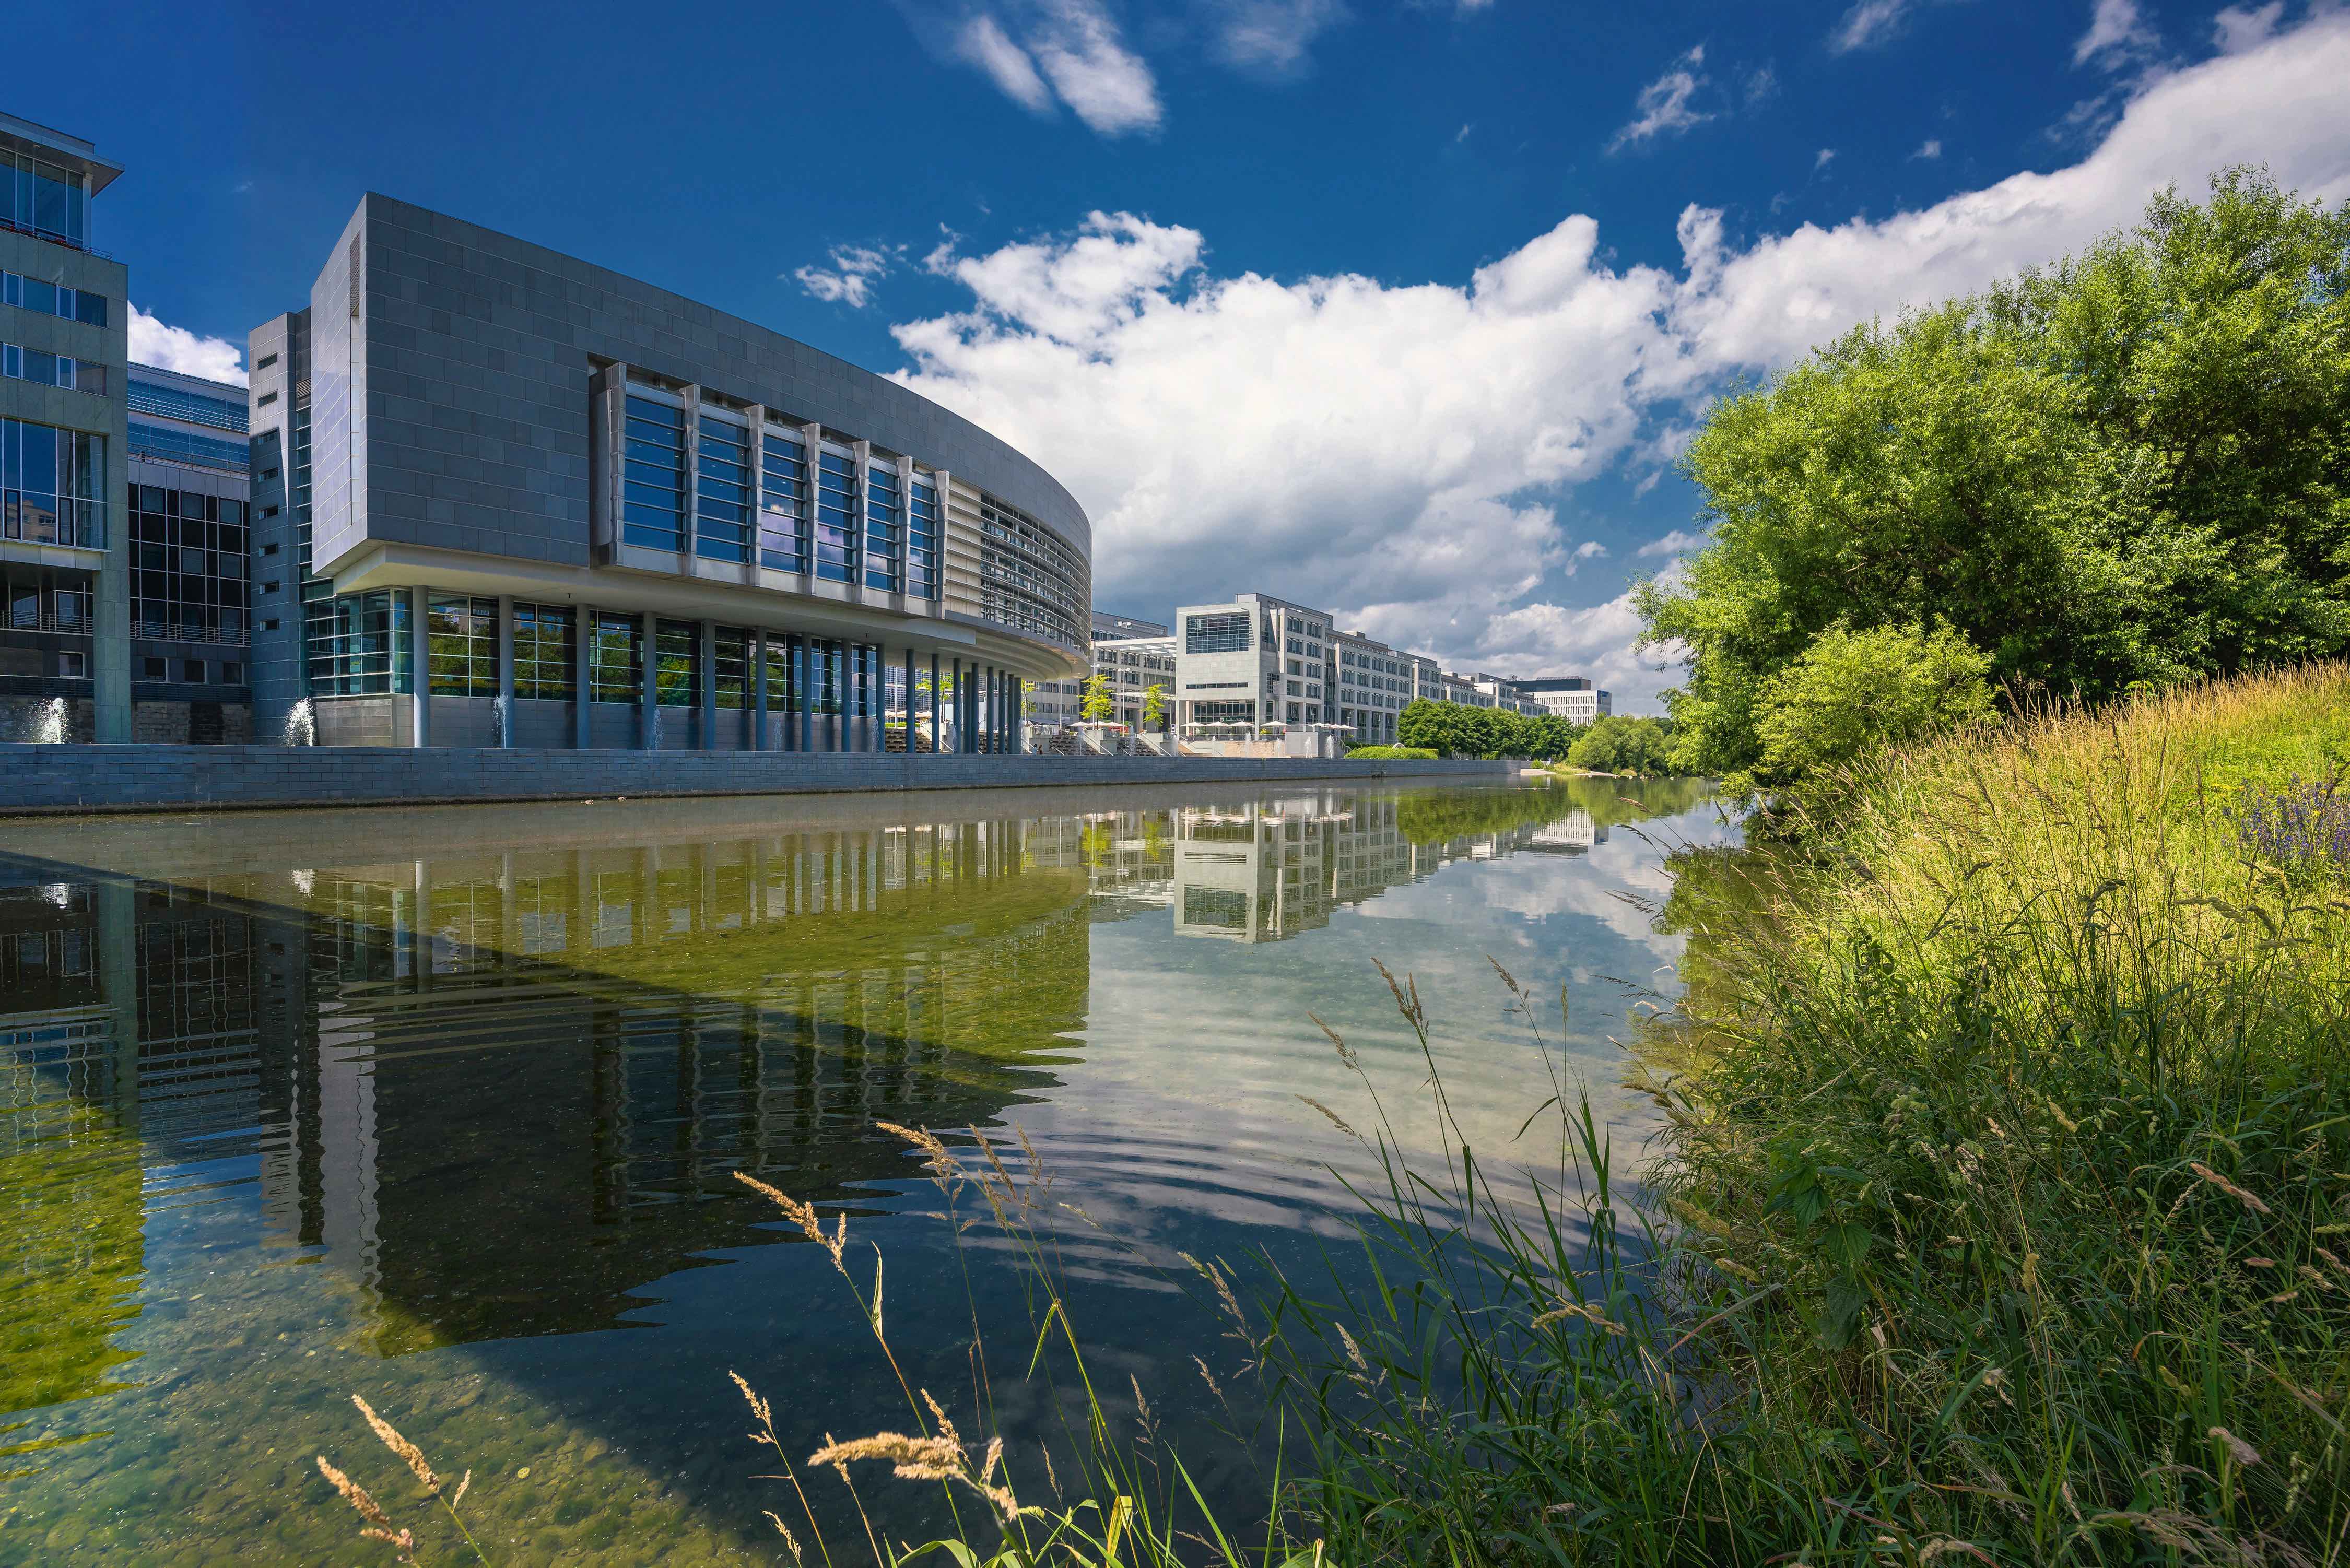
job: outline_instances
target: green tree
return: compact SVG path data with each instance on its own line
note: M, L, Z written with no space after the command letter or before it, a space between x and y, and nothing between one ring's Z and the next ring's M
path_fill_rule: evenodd
M1750 791L1825 778L1886 747L1901 745L1984 719L1993 711L1987 657L1950 628L1888 627L1856 632L1838 623L1824 631L1798 659L1762 680L1757 703L1758 763L1750 775L1727 781L1733 789Z
M1116 704L1108 675L1104 672L1097 672L1083 682L1080 711L1082 720L1088 722L1108 722L1115 718Z
M1847 333L1773 382L1716 405L1684 462L1704 496L1711 540L1676 581L1644 584L1637 598L1650 640L1688 649L1688 679L1669 701L1680 770L1760 780L1770 763L1762 726L1773 682L1834 626L1857 631L1945 623L1983 655L1993 686L2105 701L2128 690L2350 649L2350 203L2329 211L2282 193L2263 172L2234 170L2215 177L2207 203L2158 195L2137 227L1989 292Z
M1590 771L1641 777L1661 775L1671 772L1669 734L1666 727L1652 718L1608 715L1596 719L1569 749L1566 759L1571 766Z
M1141 711L1142 722L1146 728L1156 729L1163 728L1166 715L1166 690L1163 685L1154 684L1145 690Z

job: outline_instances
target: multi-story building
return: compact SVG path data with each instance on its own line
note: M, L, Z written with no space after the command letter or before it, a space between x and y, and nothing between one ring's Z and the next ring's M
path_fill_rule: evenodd
M1324 680L1335 722L1351 727L1358 742L1368 744L1395 744L1397 715L1415 696L1414 658L1357 633L1339 631L1330 640Z
M1612 697L1607 691L1596 689L1591 679L1575 677L1538 677L1516 680L1512 684L1540 705L1545 712L1586 723L1612 713Z
M1185 606L1177 611L1177 684L1174 719L1179 729L1211 723L1247 725L1259 730L1270 725L1325 723L1326 683L1334 623L1329 614L1259 593L1243 593L1222 604Z
M1026 713L1030 723L1044 728L1062 727L1080 722L1083 681L1072 680L1031 682L1029 689ZM1090 611L1090 637L1094 641L1167 637L1170 629L1164 625L1094 609ZM1172 697L1170 678L1170 703Z
M1104 638L1097 630L1093 648L1094 672L1105 678L1115 706L1114 720L1134 730L1159 732L1172 724L1177 671L1176 639L1162 630L1157 634ZM1148 693L1155 687L1160 693L1160 709L1156 720L1147 720L1150 705ZM1129 627L1149 624L1128 622Z
M125 524L129 474L126 438L127 267L90 248L94 199L122 172L78 138L0 113L0 738L125 742L131 738L130 592Z
M1540 717L1548 711L1523 689L1522 683L1484 672L1479 672L1471 678L1471 683L1479 694L1479 704L1530 717Z
M1091 531L1081 508L1040 466L978 427L899 386L745 320L482 226L369 193L338 238L304 307L251 335L255 722L310 730L321 743L725 749L1010 749L1020 744L1023 682L1071 680L1086 670Z
M130 557L130 613L134 739L144 742L242 743L253 740L248 678L250 535L248 514L247 391L244 389L133 363L127 371L130 480L125 524Z

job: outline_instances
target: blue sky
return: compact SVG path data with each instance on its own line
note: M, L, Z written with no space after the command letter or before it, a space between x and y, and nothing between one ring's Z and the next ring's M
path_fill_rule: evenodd
M1836 0L1821 5L1569 6L1536 0L877 0L830 6L224 6L195 25L186 6L59 5L12 17L12 53L61 68L13 73L5 109L88 137L130 171L99 203L99 244L130 262L149 356L220 372L252 324L302 301L333 234L367 188L434 206L651 280L910 380L1025 447L1072 486L1097 523L1097 603L1143 616L1250 587L1329 607L1365 629L1468 669L1596 673L1637 705L1672 677L1633 655L1626 584L1690 548L1702 523L1670 460L1708 400L1738 378L1764 375L1853 321L1974 287L2123 223L2162 182L2195 189L2220 162L2259 159L2309 195L2350 195L2350 13L2302 0L2227 9L2135 0Z

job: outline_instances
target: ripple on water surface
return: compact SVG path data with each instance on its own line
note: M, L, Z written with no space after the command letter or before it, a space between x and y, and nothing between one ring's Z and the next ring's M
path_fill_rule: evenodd
M983 1228L957 1237L886 1122L1028 1134L1053 1181L1050 1227L1097 1368L1146 1391L1162 1434L1213 1485L1252 1499L1263 1484L1209 1428L1220 1414L1190 1358L1230 1373L1235 1354L1179 1254L1347 1272L1347 1191L1377 1169L1348 1128L1388 1131L1414 1158L1442 1158L1419 1086L1428 1068L1371 961L1417 981L1456 1112L1482 1148L1503 1149L1553 1081L1489 965L1498 960L1541 998L1567 988L1568 1023L1544 1007L1555 1057L1633 1142L1649 1125L1619 1085L1629 985L1669 992L1679 941L1653 929L1670 844L1729 836L1696 787L1580 781L1475 789L1112 792L1076 813L1066 793L387 811L0 826L0 1563L341 1559L359 1543L310 1464L323 1451L406 1508L408 1493L347 1402L366 1395L450 1470L477 1471L468 1505L497 1562L733 1562L775 1554L731 1368L773 1395L788 1450L903 1420L896 1386L826 1257L733 1180L741 1169L849 1218L854 1267L886 1255L889 1331L911 1379L971 1403L972 1323L1015 1364L1031 1334L1014 1260ZM997 1367L997 1416L1018 1457L1051 1428L1049 1399ZM935 1500L878 1480L893 1529L920 1537ZM1360 1054L1351 1071L1308 1010Z

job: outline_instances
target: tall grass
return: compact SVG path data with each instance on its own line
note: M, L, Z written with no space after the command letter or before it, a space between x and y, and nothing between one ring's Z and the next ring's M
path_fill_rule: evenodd
M832 1446L807 1464L877 1459L976 1506L966 1531L910 1552L870 1522L863 1544L883 1564L932 1552L965 1563L2345 1563L2350 1550L2350 885L2304 857L2282 866L2241 828L2245 801L2350 762L2350 672L2333 666L2158 696L2096 715L2056 711L1890 760L1852 779L1837 820L1810 836L1831 850L1791 876L1685 877L1674 909L1701 975L1649 1040L1668 1135L1636 1191L1587 1103L1566 1080L1508 1149L1473 1150L1452 1118L1416 988L1390 976L1396 1005L1427 1053L1429 1095L1451 1150L1440 1169L1408 1169L1373 1084L1380 1185L1360 1193L1359 1262L1309 1280L1267 1271L1255 1288L1201 1266L1255 1362L1259 1407L1288 1441L1246 1532L1219 1521L1178 1460L1150 1475L1110 1432L1040 1213L1041 1162L900 1128L955 1209L974 1196L1038 1285L1031 1374L1051 1352L1074 1378L1083 1416L1067 1501L1040 1510L1015 1494L992 1443L965 1443L921 1390L904 1388L911 1429ZM887 1350L878 1272L868 1298L848 1269L840 1232L775 1194L835 1260ZM1552 1071L1540 997L1500 974Z

